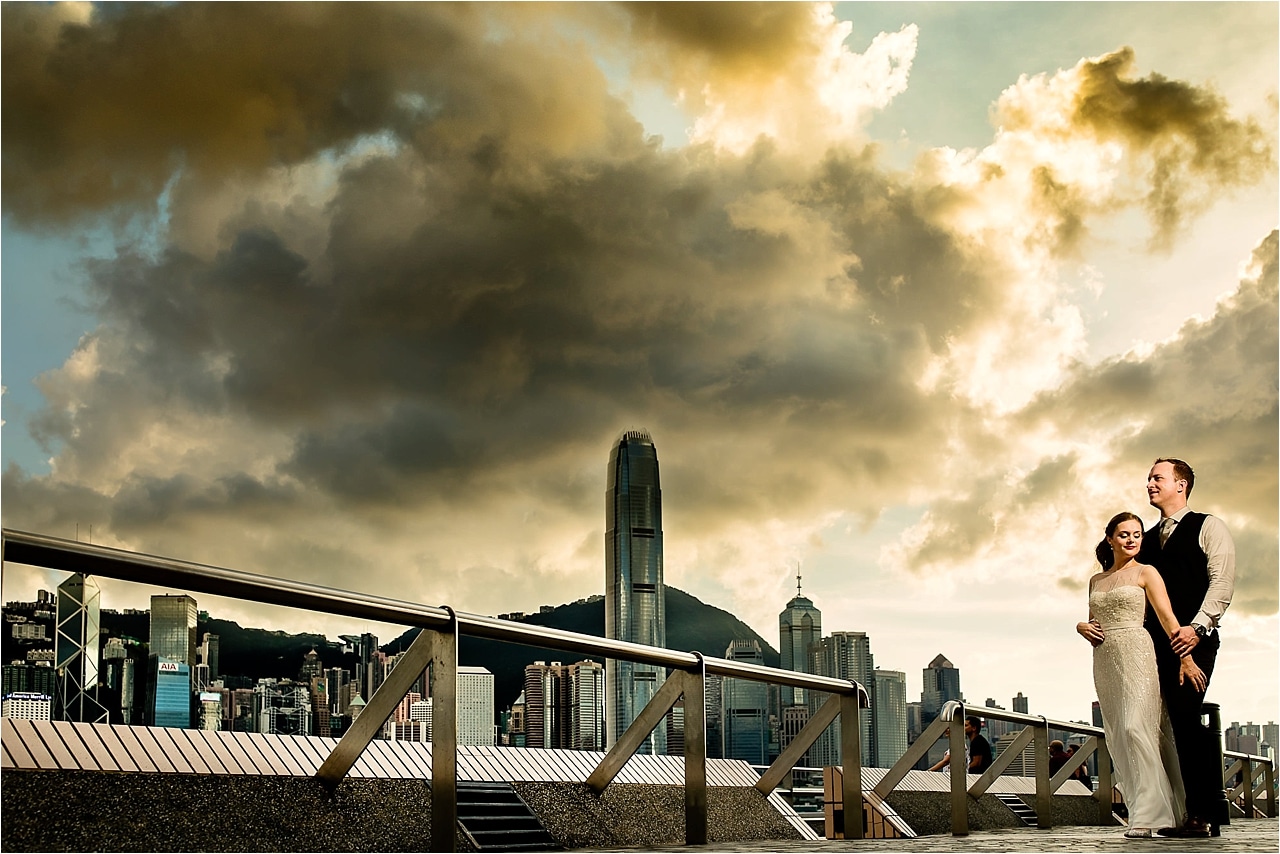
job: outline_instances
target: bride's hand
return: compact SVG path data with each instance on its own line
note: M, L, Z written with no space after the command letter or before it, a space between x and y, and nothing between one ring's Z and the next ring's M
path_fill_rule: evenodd
M1190 680L1192 684L1198 692L1202 692L1206 690L1207 684L1207 679L1204 673L1190 656L1186 656L1181 659L1179 679L1179 685L1184 684L1186 680Z
M1081 622L1077 624L1077 632L1083 637L1090 642L1092 646L1097 647L1103 643L1104 639L1104 634L1101 625L1095 620L1091 620L1086 622Z

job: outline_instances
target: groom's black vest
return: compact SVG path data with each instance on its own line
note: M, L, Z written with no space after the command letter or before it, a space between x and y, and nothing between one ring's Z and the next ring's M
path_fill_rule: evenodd
M1144 535L1138 561L1156 567L1164 581L1173 611L1180 626L1188 626L1200 610L1209 587L1208 558L1199 544L1200 534L1206 515L1189 511L1176 526L1162 549L1160 543L1158 523ZM1153 612L1148 605L1146 623L1154 631L1161 628Z

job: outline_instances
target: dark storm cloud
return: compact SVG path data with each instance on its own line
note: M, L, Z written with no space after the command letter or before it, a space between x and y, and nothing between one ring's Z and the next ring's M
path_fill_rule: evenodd
M1155 73L1142 78L1133 77L1134 49L1126 47L1092 60L1082 60L1075 70L1075 90L1068 121L1075 130L1084 130L1101 142L1120 142L1136 162L1142 162L1147 189L1144 204L1154 229L1153 242L1164 247L1179 233L1190 214L1203 210L1222 192L1250 185L1274 170L1275 133L1253 118L1234 118L1225 99L1209 88L1170 79ZM1051 170L1041 168L1036 181L1044 204L1061 215L1057 237L1062 246L1070 248L1082 233L1081 221L1087 208ZM1038 122L1037 108L1023 109L1006 102L998 115L1007 130L1016 130Z
M424 124L434 126L433 144L448 146L456 133L468 138L478 127L488 130L488 149L475 154L499 164L507 145L558 147L606 132L610 111L579 112L576 102L582 92L603 89L599 72L564 52L553 75L518 46L485 50L486 9L465 4L104 4L85 21L68 21L63 11L46 5L17 3L3 6L3 149L4 211L31 225L64 223L84 214L127 214L149 209L175 173L204 187L273 167L295 165L368 134L388 133L408 139Z
M480 472L511 465L498 449L517 443L547 456L572 443L602 441L630 411L661 413L678 404L709 407L693 419L703 431L762 418L802 436L846 426L851 459L873 452L857 438L895 441L926 429L933 400L913 386L922 363L999 292L972 259L917 215L911 192L854 161L831 161L814 177L762 152L712 173L681 156L638 146L628 159L540 165L540 182L493 175L468 157L428 159L418 146L373 159L347 171L331 207L324 263L312 263L286 246L264 215L208 261L174 249L152 262L136 254L93 266L93 286L127 361L110 369L133 387L213 413L238 413L296 434L294 452L280 472L352 502L400 502L425 489L438 496L456 493ZM808 263L794 235L734 226L725 208L766 189L785 198L793 210L832 224L833 250L857 256L856 279L841 271L821 282L790 280ZM96 415L115 406L106 398L47 425L48 435L78 447L89 423L98 442L113 430ZM387 210L396 211L397 228L376 228Z

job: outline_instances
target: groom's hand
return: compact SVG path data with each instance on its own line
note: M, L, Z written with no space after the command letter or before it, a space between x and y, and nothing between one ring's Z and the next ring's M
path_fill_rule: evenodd
M1190 654L1198 644L1200 639L1196 633L1194 628L1190 626L1181 626L1170 638L1171 646L1174 653L1181 657Z

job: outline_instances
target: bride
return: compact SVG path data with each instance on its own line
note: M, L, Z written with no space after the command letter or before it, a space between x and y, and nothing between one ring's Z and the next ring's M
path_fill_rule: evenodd
M1176 826L1183 811L1183 790L1172 733L1161 697L1152 637L1142 626L1148 602L1166 633L1171 635L1179 629L1162 579L1155 568L1137 562L1143 532L1142 521L1134 513L1122 512L1111 519L1095 552L1103 570L1089 581L1089 621L1079 623L1076 630L1094 646L1093 663L1094 680L1106 731L1106 741L1129 812L1128 838L1149 838L1155 828ZM1182 658L1180 681L1189 680L1203 691L1205 676L1189 656Z

